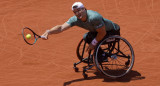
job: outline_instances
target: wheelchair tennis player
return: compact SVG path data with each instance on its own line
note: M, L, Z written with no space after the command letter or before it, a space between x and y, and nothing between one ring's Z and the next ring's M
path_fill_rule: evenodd
M88 33L84 34L84 37L83 37L86 42L89 43L89 46L87 50L90 51L88 50L93 50L97 44L97 43L101 41L104 37L112 35L120 35L120 29L119 25L113 22L112 21L102 17L98 12L91 10L87 10L84 5L80 2L75 2L72 6L72 10L74 14L75 15L71 17L68 21L61 25L58 25L54 27L49 30L46 30L46 31L41 37L46 40L47 38L48 40L48 35L56 34L64 31L74 26L78 26L89 31Z

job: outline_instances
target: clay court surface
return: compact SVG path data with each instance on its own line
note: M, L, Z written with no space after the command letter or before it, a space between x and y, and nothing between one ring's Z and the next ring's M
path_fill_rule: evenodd
M81 0L88 10L89 9L94 10L98 12L106 18L111 20L117 23L121 26L121 36L127 39L131 44L134 49L136 58L134 66L131 72L126 76L120 79L113 80L108 78L103 78L96 75L93 70L87 73L89 77L88 80L83 79L82 72L82 68L84 64L79 65L80 71L81 72L75 73L73 69L73 63L78 61L76 54L76 48L79 41L82 37L87 31L82 29L78 27L74 27L62 33L50 36L49 35L49 40L40 40L33 46L27 45L22 38L21 31L23 27L29 27L39 34L41 34L47 29L49 29L56 25L62 24L68 20L73 14L71 10L71 5L77 0L0 0L0 65L0 86L159 86L160 82L160 56L159 58L160 52L160 0Z

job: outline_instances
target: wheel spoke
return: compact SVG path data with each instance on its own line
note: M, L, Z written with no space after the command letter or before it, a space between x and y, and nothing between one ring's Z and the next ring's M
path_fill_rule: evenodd
M113 38L117 40L113 42L110 42L106 43L104 42L108 39L107 38L100 43L99 44L95 50L96 55L95 57L96 59L94 60L98 60L98 56L97 58L99 52L99 48L100 48L105 52L107 53L108 51L107 57L108 55L108 62L97 63L99 61L94 61L96 62L96 68L97 66L99 70L103 73L104 73L104 75L114 78L116 78L124 76L126 74L132 69L134 61L134 55L133 51L134 52L131 46L128 41L123 38L119 36L113 36L109 38Z

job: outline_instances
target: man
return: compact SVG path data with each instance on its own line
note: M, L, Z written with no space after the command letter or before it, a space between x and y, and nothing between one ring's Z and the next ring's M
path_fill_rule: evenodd
M55 34L62 32L68 29L73 26L78 26L83 28L89 31L89 32L84 35L84 39L88 44L89 42L89 46L87 50L93 50L99 41L100 42L105 36L114 35L120 35L120 27L116 24L109 20L104 18L98 13L94 11L90 10L87 10L81 2L75 2L72 6L72 10L75 16L71 17L68 21L61 25L58 25L54 27L49 30L46 31L42 36L43 39L47 39L48 37L48 35Z

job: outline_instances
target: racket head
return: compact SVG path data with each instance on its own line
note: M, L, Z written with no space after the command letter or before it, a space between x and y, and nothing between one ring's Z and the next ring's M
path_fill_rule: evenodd
M22 29L22 33L24 41L28 44L31 45L35 44L38 39L39 37L40 39L40 36L36 34L33 30L27 27L26 27ZM28 35L30 35L30 38L25 37Z

